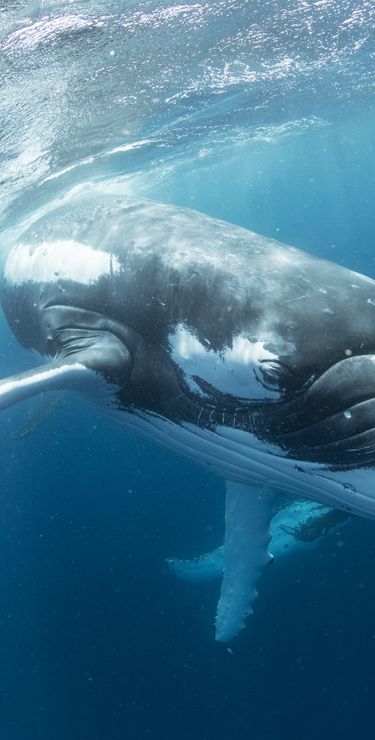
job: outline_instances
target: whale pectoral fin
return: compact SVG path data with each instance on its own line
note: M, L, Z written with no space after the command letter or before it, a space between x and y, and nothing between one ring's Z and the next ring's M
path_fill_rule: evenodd
M55 331L54 339L58 349L58 359L60 363L66 360L83 364L87 369L101 375L106 382L115 385L123 385L129 375L132 363L129 351L121 339L112 332L104 329L86 328L73 327L62 327Z
M131 370L131 358L128 350L121 340L111 332L71 328L56 331L57 354L54 361L17 375L12 376L0 381L0 411L23 400L42 392L62 390L74 390L97 397L115 391L126 382Z
M77 362L51 362L28 371L8 377L0 382L0 411L42 392L64 390L78 390L86 385L90 387L97 385L98 381L93 371L80 362L77 357Z
M269 529L273 514L273 496L269 490L247 486L227 481L226 486L225 534L224 547L224 573L215 622L215 638L221 642L228 642L245 626L245 618L252 613L252 605L257 596L256 584L263 569L272 559L268 551L270 536Z

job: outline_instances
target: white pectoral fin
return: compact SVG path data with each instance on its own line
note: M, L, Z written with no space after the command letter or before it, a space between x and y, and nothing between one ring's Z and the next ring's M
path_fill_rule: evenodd
M33 396L41 392L64 390L74 390L96 398L100 395L106 395L114 392L126 381L131 365L130 355L127 348L121 340L110 331L73 327L56 330L55 335L57 354L53 361L20 374L15 375L0 381L0 410Z
M99 378L95 372L79 362L60 361L59 363L49 363L20 374L14 375L0 381L0 411L41 392L63 390L78 390L84 387L90 388L99 383L103 384L103 380Z
M268 551L270 539L270 525L273 514L273 497L269 490L235 483L227 480L226 487L225 534L224 547L224 572L220 597L217 609L215 624L215 638L222 643L233 639L245 625L245 620L252 612L252 605L257 596L256 584L264 568L272 558Z

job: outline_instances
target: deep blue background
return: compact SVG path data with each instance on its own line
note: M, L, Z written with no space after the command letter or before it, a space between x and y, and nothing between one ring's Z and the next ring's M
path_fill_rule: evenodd
M195 586L174 581L165 571L164 558L170 555L189 557L222 543L224 483L165 451L131 438L96 415L89 406L67 395L55 413L31 436L19 441L10 435L24 423L24 407L3 412L0 434L1 496L0 539L0 740L238 740L313 740L373 738L375 642L375 532L373 523L356 520L314 550L276 564L264 574L254 617L230 649L213 641L213 621L219 585ZM192 206L374 274L373 202L374 178L373 118L358 115L333 125L283 139L272 144L244 145L180 167L167 186L150 182L150 194L163 200ZM3 376L33 364L3 326L0 371Z

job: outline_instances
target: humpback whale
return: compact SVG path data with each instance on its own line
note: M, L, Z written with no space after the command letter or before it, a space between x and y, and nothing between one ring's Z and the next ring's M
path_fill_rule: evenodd
M290 503L286 502L275 514L270 525L270 550L276 562L280 559L302 549L308 549L317 546L321 540L346 524L350 518L345 512L308 501L298 500ZM196 583L210 581L223 576L224 568L224 545L220 547L189 560L172 557L166 559L168 570L180 580Z
M132 432L189 457L226 479L226 499L223 577L216 617L216 639L225 642L235 636L252 610L258 578L271 557L268 548L276 498L282 493L371 518L375 517L374 467L375 463L375 282L369 278L266 237L187 209L148 201L90 194L62 203L40 217L20 235L7 256L1 286L1 303L12 332L24 347L37 351L44 359L39 367L0 381L0 409L40 393L72 389L90 399L106 415Z

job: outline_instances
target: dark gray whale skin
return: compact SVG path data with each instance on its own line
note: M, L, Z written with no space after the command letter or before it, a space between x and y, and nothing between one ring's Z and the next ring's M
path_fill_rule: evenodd
M371 468L375 465L375 282L340 266L259 235L190 210L149 202L94 196L63 205L38 220L21 237L8 258L1 286L1 303L11 329L21 343L58 363L79 361L116 387L116 400L119 410L141 410L180 425L187 422L201 429L215 430L218 424L243 430L277 449L280 456L323 464L331 470ZM88 260L71 269L68 257L61 270L60 266L66 245L74 243L87 247ZM238 347L246 346L244 365L249 378L248 389L236 381L239 363ZM107 267L90 278L94 252L99 252ZM188 341L188 350L176 351L176 335ZM215 386L214 378L222 373L225 364L225 382ZM57 256L55 272L50 264L55 252ZM33 253L38 258L23 266ZM246 354L255 349L254 361ZM205 372L216 361L215 371ZM187 360L191 346L196 348Z

